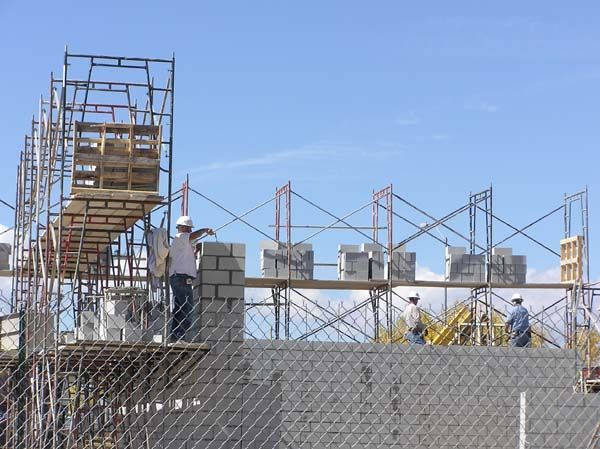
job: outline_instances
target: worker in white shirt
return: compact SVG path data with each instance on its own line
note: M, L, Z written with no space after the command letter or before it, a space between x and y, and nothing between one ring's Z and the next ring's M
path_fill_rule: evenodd
M408 296L409 303L406 307L403 313L403 318L407 326L407 330L405 334L405 337L410 344L417 344L424 345L425 343L424 337L425 327L421 319L420 312L417 305L420 298L419 293L415 291L411 291Z
M182 340L191 326L191 316L193 307L192 288L193 280L196 276L195 252L193 242L205 234L214 235L214 231L210 228L203 228L192 232L193 222L189 216L181 216L176 223L177 233L171 243L169 250L169 272L170 284L174 299L170 338L172 342Z

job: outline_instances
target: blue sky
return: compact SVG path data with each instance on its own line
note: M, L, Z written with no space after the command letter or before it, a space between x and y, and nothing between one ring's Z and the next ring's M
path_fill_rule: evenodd
M13 199L17 156L40 94L47 92L49 71L59 73L65 44L74 52L160 57L176 54L175 176L178 182L189 172L193 186L239 213L270 197L276 187L291 179L295 190L337 214L346 213L369 201L371 190L393 182L395 191L433 214L441 215L466 202L469 191L479 191L493 183L495 212L519 227L561 204L563 193L590 187L592 273L594 277L594 219L600 182L597 177L600 97L599 6L593 2L550 4L546 2L403 2L312 1L294 2L112 2L23 2L0 0L0 40L3 44L1 128L5 161L0 166L2 199ZM219 239L248 242L253 271L258 265L257 243L261 237L242 227L230 227ZM441 272L443 248L429 239L415 244L422 264ZM530 266L543 271L558 263L519 238L514 240L515 253L530 255ZM336 242L365 240L342 231L313 242L322 249L321 262L334 262ZM203 201L193 199L191 212L199 223L215 227L227 219ZM531 229L534 235L555 248L562 235L561 216ZM293 210L297 224L324 224L331 220L299 204ZM273 208L249 217L258 224L267 225ZM395 239L400 240L412 230L398 222ZM12 219L8 210L0 211L0 221L8 224ZM355 224L369 225L370 216L367 210ZM497 237L509 232L498 226ZM459 223L464 231L467 216Z

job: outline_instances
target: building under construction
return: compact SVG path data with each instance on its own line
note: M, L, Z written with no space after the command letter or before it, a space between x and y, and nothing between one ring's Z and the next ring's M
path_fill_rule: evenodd
M521 227L494 213L492 187L469 195L465 203L438 218L388 187L369 192L363 204L348 213L331 212L285 184L274 195L243 213L235 213L188 182L173 184L175 60L65 53L62 74L50 78L48 95L42 98L21 151L18 169L11 262L4 272L12 281L12 293L3 306L0 328L1 393L0 428L2 448L377 448L410 446L414 448L594 447L600 438L598 342L600 327L594 309L598 290L589 278L588 189L561 198L559 206ZM185 342L169 343L171 300L166 253L174 214L186 214L191 195L229 217L216 231L240 225L253 229L261 243L255 254L247 254L244 243L198 242L192 325ZM531 316L532 348L508 348L505 326L508 293L543 292L543 309ZM422 315L428 327L427 346L407 345L402 318L406 288L443 292L444 301ZM553 283L535 283L527 281L526 247L518 256L510 246L512 237L520 237L552 258L561 273ZM423 238L445 250L445 280L417 279L418 253L408 249ZM542 243L530 230L536 224L562 213L564 229L552 244ZM340 235L336 261L316 260L318 238L332 234ZM328 217L328 224L314 225L295 220L306 207ZM274 213L271 227L255 226L251 216L261 210ZM326 292L353 292L353 301L323 302ZM246 275L246 257L261 261L260 275ZM499 240L494 231L501 225L510 233ZM449 305L448 291L464 296ZM319 276L335 266L338 275Z

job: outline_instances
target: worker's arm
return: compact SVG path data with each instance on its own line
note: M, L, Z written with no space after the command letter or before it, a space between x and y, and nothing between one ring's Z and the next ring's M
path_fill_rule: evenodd
M508 332L512 326L512 325L514 321L514 316L512 311L511 311L508 316L505 323L505 328L506 332Z
M190 233L190 241L193 241L198 239L203 236L202 235L206 234L210 235L214 235L214 232L212 228L202 228L197 230Z

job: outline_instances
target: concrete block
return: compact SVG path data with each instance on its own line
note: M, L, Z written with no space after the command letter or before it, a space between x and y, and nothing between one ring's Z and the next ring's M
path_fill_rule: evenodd
M201 255L204 256L208 255L209 256L231 256L231 245L227 243L219 242L201 242Z
M241 271L245 271L245 258L241 257L218 257L218 269L220 270Z
M20 318L19 314L12 314L0 318L0 333L3 334L19 332L20 326Z
M357 252L361 251L360 250L359 245L349 244L339 244L338 247L338 253Z
M217 256L209 256L205 255L200 257L200 262L199 269L202 270L213 270L217 269Z
M217 288L217 296L224 298L244 298L244 287L240 286L224 285L218 285Z
M129 324L129 323L125 315L108 315L105 317L105 321L106 320L104 325L108 328L123 328L127 325Z
M215 297L216 295L216 287L217 286L213 285L204 284L197 287L194 291L194 296L197 297Z
M230 282L230 276L228 271L210 270L204 270L199 273L200 274L200 278L202 285L208 284L209 285L228 285Z
M496 248L492 248L492 256L498 256L503 257L508 256L512 256L512 248L506 248L494 247Z
M231 255L234 257L241 258L245 258L246 256L246 245L242 243L231 243Z
M92 327L76 327L74 333L75 331L75 338L78 340L95 340L99 339L99 335L97 329L96 329Z
M80 321L80 325L83 326L88 325L92 325L92 326L96 325L97 318L95 312L91 311L83 311L79 312Z
M231 285L245 286L245 272L242 272L235 271L231 272Z
M120 328L105 328L102 332L101 338L99 339L110 341L121 341L122 339L122 329Z
M384 253L380 251L372 251L368 253L369 257L369 279L374 279L381 280L385 278L385 272L386 266Z
M306 251L312 251L313 249L313 245L310 243L300 243L298 244L294 244L292 248L292 251L297 251L301 252Z
M386 250L386 246L385 245L381 245L377 243L364 243L360 245L360 251L363 252L382 252Z
M445 254L446 260L451 255L457 255L457 256L461 255L466 254L466 247L456 247L448 246L446 247L445 248Z
M76 342L74 331L65 331L67 332L62 332L60 336L60 343L63 344L71 344Z
M13 334L4 334L0 335L0 350L15 350L19 348L19 333Z
M259 246L262 253L262 250L277 250L281 249L282 245L279 243L275 241L270 240L260 241Z
M105 307L106 307L105 312L107 315L127 315L129 312L129 308L130 304L128 300L120 299L110 299L106 300Z
M129 324L122 329L122 340L124 341L136 343L134 342L141 342L145 340L146 335L143 329Z
M263 268L261 271L262 277L265 278L276 278L278 277L278 273L277 269L273 267L274 268Z
M264 268L276 268L276 262L278 254L278 250L268 249L262 249L260 255L260 265L261 269Z

